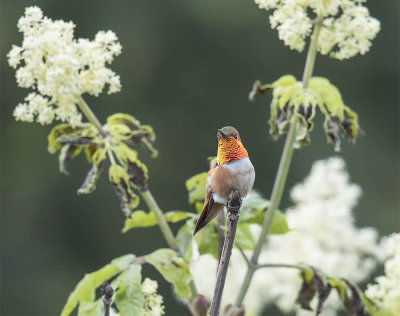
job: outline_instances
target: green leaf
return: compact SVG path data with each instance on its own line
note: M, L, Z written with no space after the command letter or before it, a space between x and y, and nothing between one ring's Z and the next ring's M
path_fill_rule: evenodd
M144 300L144 295L141 289L141 265L134 265L129 267L126 271L122 272L112 283L113 288L116 289L114 301L121 315L126 316L134 316L139 315L143 308Z
M242 203L241 211L238 224L245 223L253 224L252 223L261 225L264 220L265 213L269 205L269 201L263 198L259 197L246 197Z
M75 309L77 305L83 302L93 302L95 298L95 292L98 287L105 281L111 278L119 273L126 268L132 263L135 258L134 254L130 254L117 258L111 261L111 263L94 272L85 275L83 279L79 282L73 292L69 296L67 301L61 313L61 316L67 316Z
M178 296L189 299L193 296L191 292L190 285L192 278L189 267L182 258L177 255L176 252L171 249L159 249L150 254L145 257L146 262L152 265L161 273L164 278L174 286L174 291Z
M256 196L258 197L249 197L244 199L242 205L241 212L238 224L242 224L246 223L251 224L256 224L263 225L265 215L268 210L269 205L269 201L263 198ZM276 210L270 227L268 233L271 234L283 234L288 232L289 230L285 215L280 211Z
M125 224L122 230L123 234L131 229L139 227L149 227L157 225L158 223L157 219L154 213L152 212L147 213L141 210L130 213L130 217L125 220ZM174 223L188 218L188 217L193 215L192 213L176 211L172 211L164 214L165 219L170 222Z
M193 220L189 219L184 225L182 225L178 231L176 238L177 243L179 247L183 253L183 256L185 260L190 261L192 258L192 246L193 236L194 224Z
M268 231L268 234L284 234L290 231L287 223L285 215L280 211L278 210L276 210L274 214L272 222L270 227Z
M207 177L207 172L204 172L191 177L186 182L186 188L189 194L189 203L197 212L201 212L203 207L205 194L205 184Z
M81 302L79 305L78 312L78 316L100 316L104 314L104 304L100 298L99 300L98 300L94 302Z
M218 242L217 223L216 221L212 221L204 227L201 232L195 235L194 238L198 246L198 250L201 255L206 254L211 254L214 258L218 259Z
M235 242L236 242L245 250L249 250L254 249L255 245L255 241L253 236L250 230L249 224L242 224L237 226L237 230L235 238Z

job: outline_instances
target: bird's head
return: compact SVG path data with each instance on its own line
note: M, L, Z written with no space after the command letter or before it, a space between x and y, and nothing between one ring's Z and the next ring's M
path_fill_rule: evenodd
M218 145L218 149L217 160L218 164L222 164L227 163L230 161L248 157L248 154L241 141L240 136L238 132L235 128L230 126L227 126L217 130L219 131L217 133Z

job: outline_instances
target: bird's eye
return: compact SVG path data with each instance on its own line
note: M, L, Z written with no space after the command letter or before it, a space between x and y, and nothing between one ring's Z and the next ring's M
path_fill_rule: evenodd
M236 134L235 136L234 134L234 138L237 139L240 137Z

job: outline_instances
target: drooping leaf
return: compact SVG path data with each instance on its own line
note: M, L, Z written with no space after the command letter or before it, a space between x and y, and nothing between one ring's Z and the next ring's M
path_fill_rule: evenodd
M88 173L84 181L80 187L77 191L78 194L88 194L92 192L96 189L96 182L100 175L103 170L103 163L101 163L98 167L94 164Z
M137 207L139 203L139 198L133 191L130 186L128 173L124 168L116 164L112 164L109 169L109 180L114 186L115 191L120 201L121 209L126 216L130 215L131 210Z
M179 296L187 299L193 297L190 287L190 283L192 279L189 267L182 258L177 255L176 252L171 249L159 249L150 254L145 257L146 262L154 266L161 274L166 280L172 284L174 288L174 292Z
M303 279L302 287L298 295L297 301L303 309L311 310L310 303L313 298L317 293L318 297L316 315L319 315L322 310L323 304L328 297L331 291L331 286L326 277L313 268L311 268L312 272L312 277L310 281L306 271L302 271L301 275Z
M361 316L368 316L368 315L365 310L364 305L361 298L359 289L357 287L347 280L344 280L347 286L347 296L346 294L345 299L343 302L345 307L349 313L350 315Z
M95 292L98 287L105 281L113 277L129 266L133 261L135 257L132 253L124 256L117 258L111 261L111 263L94 272L85 275L83 279L79 282L73 292L69 296L67 301L61 313L61 316L67 316L75 309L77 305L83 302L93 302L95 298Z
M288 75L284 75L272 84L266 84L262 85L260 81L256 81L250 94L250 99L273 90L269 123L271 136L276 140L281 135L287 133L292 118L296 115L298 123L296 128L295 147L300 148L310 144L310 133L313 129L314 125L314 116L318 107L325 117L324 124L324 128L328 143L333 143L336 151L340 149L340 145L341 137L345 137L349 140L354 142L358 134L358 118L357 114L344 104L339 89L331 83L328 79L320 77L311 77L306 88L303 87L302 82L296 80L294 76Z
M131 229L139 227L149 227L157 225L158 223L157 219L154 213L151 212L147 213L141 210L130 213L132 214L125 220L125 224L122 230L123 234ZM173 223L186 219L193 214L186 212L172 211L164 214L166 220Z
M61 149L59 157L59 169L61 173L68 174L67 170L66 169L66 163L71 159L75 158L82 151L82 147L78 147L73 145L66 144L61 147Z
M133 185L143 190L147 189L148 171L146 165L141 162L138 158L138 153L123 142L117 142L114 146L110 147L117 158L127 170L129 177L129 179Z
M132 116L127 114L117 113L112 115L107 118L107 127L114 138L125 142L132 145L136 144L140 144L146 148L151 154L154 159L158 153L153 144L155 140L155 134L152 127L148 125L143 125L136 119Z
M134 161L129 161L128 164L128 173L130 181L136 186L142 189L142 190L146 190L147 188L148 172L147 166L142 163L138 160Z
M144 299L144 295L141 288L141 265L132 265L125 271L120 274L112 283L113 288L116 289L114 301L121 315L126 316L133 316L140 315L140 313L143 308Z
M199 212L201 212L203 206L205 194L205 184L207 177L207 172L204 172L191 177L186 182L186 188L188 192L189 196L189 203L193 208Z
M90 123L85 123L79 126L73 127L67 123L63 123L55 126L51 131L48 137L48 150L50 153L54 153L60 149L63 144L68 144L76 146L85 146L91 143L100 143L101 141L98 130Z

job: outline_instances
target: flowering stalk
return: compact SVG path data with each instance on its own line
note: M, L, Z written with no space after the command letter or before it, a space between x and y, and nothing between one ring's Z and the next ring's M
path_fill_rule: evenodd
M86 102L81 96L78 101L78 105L81 110L89 121L93 123L99 131L104 138L106 138L107 134L103 128L100 122L91 109Z
M267 236L275 212L278 208L280 204L288 173L291 162L294 147L294 143L296 136L296 130L298 118L295 114L291 121L290 128L287 135L278 170L270 200L270 205L266 213L260 235L257 242L250 261L253 264L249 266L235 303L238 306L242 305L244 299L255 271L256 271L258 259L263 245ZM303 88L307 88L308 81L312 74L315 62L318 36L322 25L321 21L317 17L315 24L311 41L309 47L305 66L303 74Z

